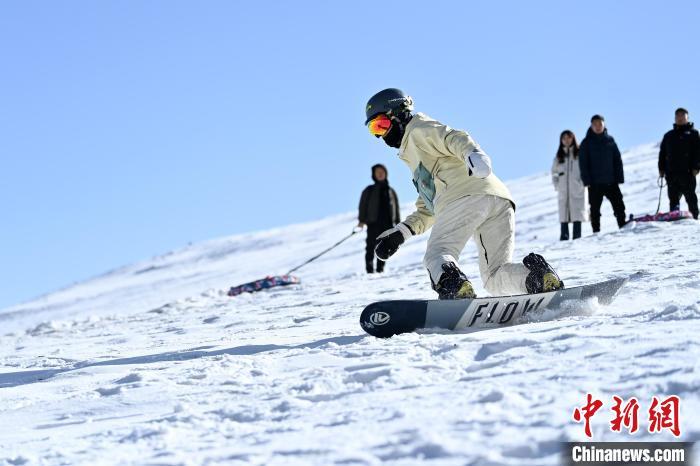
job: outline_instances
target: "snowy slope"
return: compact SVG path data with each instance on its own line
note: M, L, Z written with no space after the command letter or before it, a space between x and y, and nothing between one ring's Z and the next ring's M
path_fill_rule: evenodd
M613 394L641 400L640 424L646 426L646 409L652 396L680 395L682 440L700 440L700 420L690 413L700 412L700 278L699 223L690 220L669 224L638 224L618 232L608 203L603 210L603 234L591 236L588 224L580 241L559 243L555 194L546 173L508 182L517 202L516 259L531 251L542 252L571 286L634 273L633 279L611 307L590 306L556 320L472 333L403 335L384 341L364 335L357 322L364 303L380 299L433 297L421 261L427 236L410 240L389 263L388 272L377 277L363 274L363 235L358 235L299 272L303 285L230 298L223 293L230 285L286 271L349 233L355 222L353 212L315 222L209 241L123 268L30 302L0 311L0 464L193 464L326 465L423 464L536 465L557 464L561 440L584 440L583 426L573 422L571 414L590 391L609 405ZM627 184L622 186L629 213L650 213L656 209L655 146L648 144L624 153ZM601 411L593 420L594 440L673 440L671 433L626 435L609 431L610 413ZM475 247L469 243L460 262L481 293Z

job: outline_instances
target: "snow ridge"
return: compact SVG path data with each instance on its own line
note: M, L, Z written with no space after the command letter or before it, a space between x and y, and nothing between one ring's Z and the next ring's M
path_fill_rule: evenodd
M208 241L126 267L0 313L3 330L0 340L0 464L55 464L414 465L558 465L562 441L585 439L582 426L572 421L572 412L592 392L609 406L613 395L638 398L643 407L654 396L681 396L682 441L700 440L700 421L690 413L700 412L700 309L699 224L694 221L636 225L617 231L609 204L603 207L602 234L592 236L588 225L581 240L559 243L555 196L547 173L508 182L517 202L516 258L537 250L555 265L569 286L625 275L632 278L611 307L592 305L570 310L550 321L469 333L426 332L379 340L362 333L357 319L365 303L381 299L430 297L428 279L420 263L427 236L411 239L392 260L385 275L368 276L363 273L363 242L359 235L300 271L302 285L227 298L227 286L287 270L348 234L354 223L354 212L304 224ZM656 145L646 144L624 153L627 184L622 187L629 214L654 212L658 197L655 175ZM593 440L675 440L671 433L626 435L609 430L609 412L593 418ZM459 261L481 295L475 247L470 243Z

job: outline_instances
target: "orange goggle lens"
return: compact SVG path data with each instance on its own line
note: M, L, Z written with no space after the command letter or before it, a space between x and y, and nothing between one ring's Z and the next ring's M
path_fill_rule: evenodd
M382 137L388 132L391 127L392 123L390 118L384 114L380 114L368 123L369 132L373 135L378 137Z

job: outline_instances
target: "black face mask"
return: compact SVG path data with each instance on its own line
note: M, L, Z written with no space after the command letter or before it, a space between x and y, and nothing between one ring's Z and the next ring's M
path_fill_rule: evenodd
M387 145L394 148L400 148L403 137L405 132L405 128L403 124L399 122L394 120L392 125L386 135L382 138Z

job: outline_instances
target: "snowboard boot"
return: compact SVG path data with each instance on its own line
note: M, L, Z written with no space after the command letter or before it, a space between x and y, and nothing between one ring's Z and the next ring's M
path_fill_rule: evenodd
M450 262L442 265L443 273L434 288L437 292L441 300L477 298L472 285L456 264Z
M531 271L526 278L526 288L528 293L532 294L558 290L564 288L564 284L554 270L541 255L530 253L523 260L523 264Z

